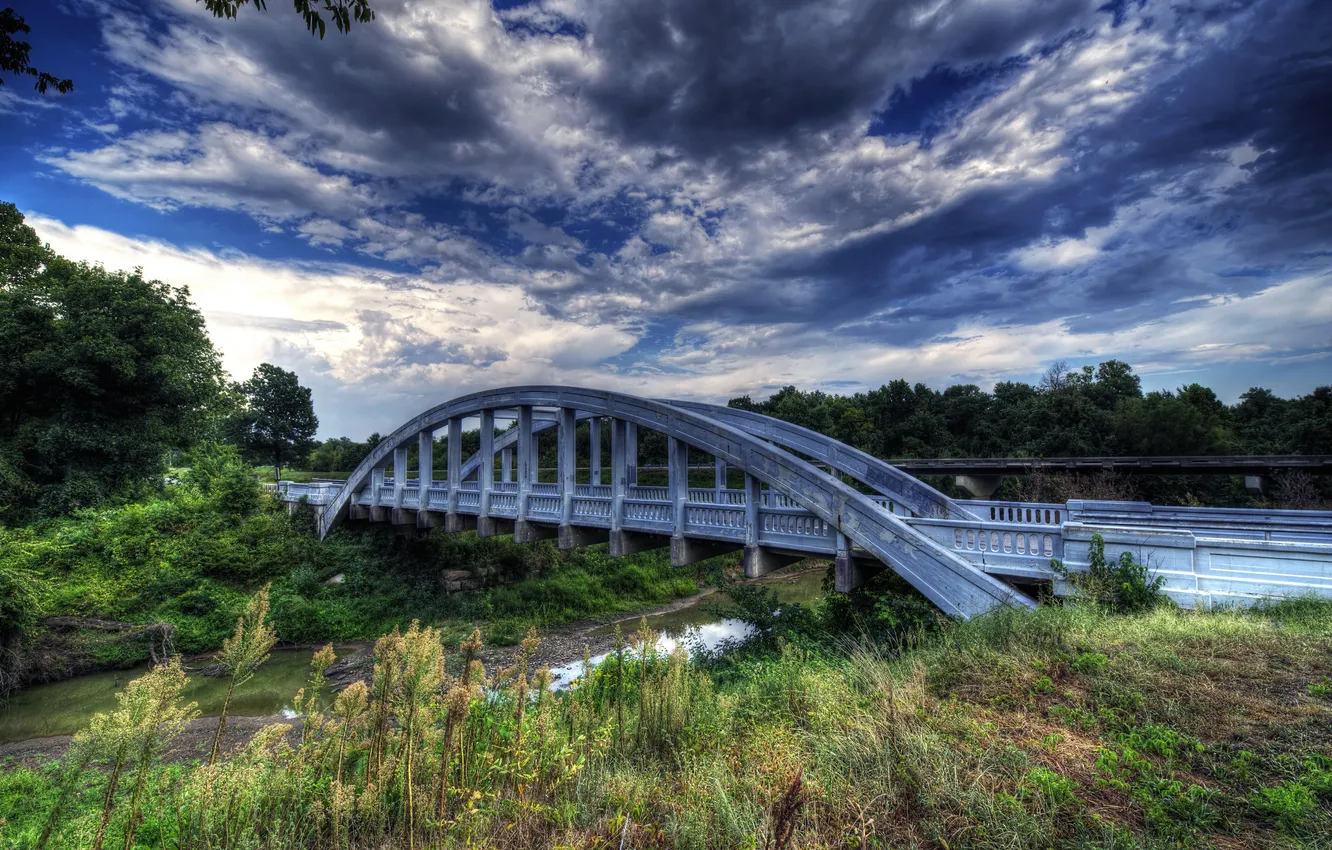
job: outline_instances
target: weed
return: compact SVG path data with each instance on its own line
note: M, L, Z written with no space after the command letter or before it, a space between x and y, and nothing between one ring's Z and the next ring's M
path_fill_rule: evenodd
M1317 804L1313 792L1306 786L1298 782L1286 781L1274 786L1267 786L1259 789L1250 799L1251 804L1274 821L1283 830L1293 832L1302 827Z

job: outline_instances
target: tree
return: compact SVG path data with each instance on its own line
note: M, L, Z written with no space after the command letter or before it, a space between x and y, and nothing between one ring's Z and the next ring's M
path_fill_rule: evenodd
M16 40L15 35L31 33L31 28L10 7L0 11L0 72L18 75L28 75L36 78L35 89L43 95L51 87L63 94L73 90L73 80L60 79L49 73L40 71L31 65L29 58L31 47L27 42ZM375 19L376 15L368 0L294 0L295 11L300 15L310 33L324 39L327 24L324 15L331 19L339 33L349 33L353 22L367 23ZM260 11L266 10L266 0L195 0L203 3L205 9L217 18L235 19L242 7L252 5Z
M55 513L95 504L117 493L131 491L164 473L164 455L169 448L188 449L204 433L225 384L218 357L207 335L203 317L190 301L188 290L145 279L139 269L127 274L64 259L42 244L14 205L0 203L0 509L9 521L32 511Z
M280 479L281 468L285 463L306 456L314 446L313 438L318 426L318 419L314 413L310 388L300 386L297 374L265 362L256 368L251 378L237 386L243 397L243 405L229 429L229 436L253 458L273 461L275 479Z
M73 89L73 81L69 79L60 79L48 72L40 71L30 63L31 45L14 37L28 34L31 30L22 17L17 15L11 7L0 10L0 71L6 74L25 75L37 78L34 87L39 94L44 94L48 88L54 88L60 93L67 93ZM0 86L5 80L0 75Z

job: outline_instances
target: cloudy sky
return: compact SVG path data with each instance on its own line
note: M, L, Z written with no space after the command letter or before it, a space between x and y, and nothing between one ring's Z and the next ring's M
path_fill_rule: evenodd
M1204 0L1182 3L1087 0L373 0L379 18L347 35L312 39L284 0L217 22L192 0L15 0L32 29L33 62L76 83L74 94L39 98L19 79L0 86L0 191L59 252L189 286L231 373L243 377L265 359L296 371L314 388L324 436L387 431L421 408L469 390L540 381L715 400L790 384L847 393L901 377L934 385L1034 378L1055 358L1077 365L1114 357L1133 363L1150 389L1205 382L1231 400L1252 384L1301 395L1332 376L1332 2Z

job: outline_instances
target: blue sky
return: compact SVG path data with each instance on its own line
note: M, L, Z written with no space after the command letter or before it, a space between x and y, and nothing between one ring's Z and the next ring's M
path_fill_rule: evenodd
M35 65L76 82L73 94L36 96L21 79L0 86L0 199L14 202L58 251L189 286L231 373L242 377L264 360L296 370L314 390L324 436L385 431L424 407L464 391L519 383L556 382L707 399L764 394L787 383L848 393L901 377L934 385L1035 379L1052 361L1128 360L1152 389L1202 381L1232 400L1254 384L1291 396L1330 382L1332 348L1332 4L1321 2L1104 3L1099 0L900 0L557 0L523 3L464 0L378 0L376 22L316 41L283 3L217 22L192 0L15 0L30 26Z

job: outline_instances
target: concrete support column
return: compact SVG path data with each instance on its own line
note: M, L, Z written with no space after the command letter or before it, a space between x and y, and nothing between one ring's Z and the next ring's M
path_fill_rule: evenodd
M371 503L369 513L369 519L373 522L381 522L386 520L391 507L384 504L381 494L385 479L384 470L382 466L372 470L371 475Z
M611 418L611 485L612 491L611 520L612 535L621 530L623 518L623 503L627 493L626 423L623 419Z
M838 592L849 592L861 586L887 567L879 561L871 559L856 559L852 554L850 541L840 531L837 535L837 552L834 564L834 589Z
M427 491L432 483L433 475L433 430L424 430L418 436L418 476L419 490L418 505L420 509L424 510L428 503Z
M511 448L507 447L501 450L501 481L507 483L513 481L513 470L512 457L513 453Z
M558 415L558 446L557 450L558 480L561 497L561 520L558 531L558 544L561 549L569 549L606 541L608 537L607 532L599 529L574 526L573 508L577 484L576 410L571 408L561 408Z
M632 487L638 486L637 433L637 424L632 422L626 422L625 449L627 486Z
M462 423L460 417L451 417L447 423L447 470L448 496L446 522L446 531L451 533L462 531L465 526L463 518L458 512L461 491L462 447Z
M601 484L601 454L602 438L601 417L591 417L589 421L589 464L590 468L589 483L594 486Z
M760 545L762 494L761 481L746 472L745 478L746 540L744 547L743 560L744 574L747 579L754 579L801 559L798 556L774 552Z
M537 450L536 436L533 430L533 412L531 406L519 406L518 464L518 515L514 529L514 540L524 544L553 536L553 530L528 521L528 507L534 484L537 480L537 467L540 459Z
M561 525L570 525L572 517L572 507L576 484L576 410L569 408L559 408L557 420L557 482L561 499Z
M402 509L404 493L407 476L407 462L408 450L405 445L394 449L393 454L394 476L394 485L393 508Z
M715 468L715 502L719 505L724 503L724 493L727 483L727 464L722 458L715 458L714 462Z
M633 424L614 417L611 422L611 481L612 493L611 526L609 553L612 557L619 557L669 545L672 538L666 536L633 532L624 529L625 501L628 497L629 483L629 444L628 433Z
M494 536L496 530L494 521L490 516L491 495L494 482L494 410L485 409L480 412L479 423L480 444L479 449L480 462L478 468L478 480L480 508L477 524L478 534L483 537Z
M516 442L517 464L516 474L518 487L517 521L526 521L528 503L531 492L532 476L532 406L519 406L518 433Z
M681 440L668 438L668 495L672 504L674 524L674 532L670 541L672 566L684 566L741 548L738 544L704 539L692 539L686 536L686 522L689 488L688 444Z
M957 475L955 479L955 485L964 488L976 499L983 500L989 500L1000 485L1002 477L997 475Z
M668 437L668 483L667 494L672 506L672 516L674 523L674 536L683 538L685 522L685 506L688 500L688 444L673 437Z
M407 482L407 463L408 449L405 445L394 449L393 455L394 471L394 485L392 509L389 513L391 523L396 526L411 525L416 525L416 511L404 508L405 491Z

